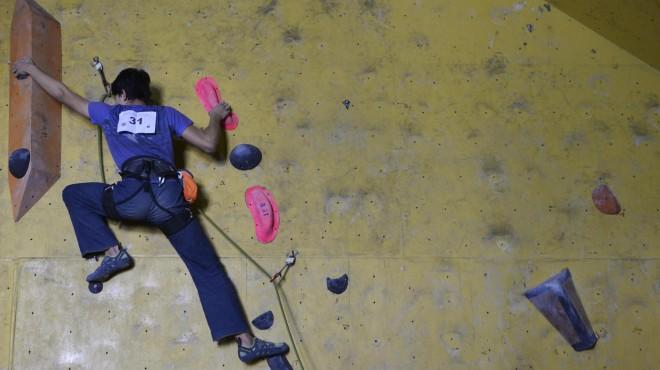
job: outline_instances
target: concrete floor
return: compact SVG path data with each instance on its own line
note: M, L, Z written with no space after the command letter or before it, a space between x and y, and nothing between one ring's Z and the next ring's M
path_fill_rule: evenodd
M243 173L188 147L184 162L200 182L208 201L205 212L273 273L282 265L287 250L298 249L300 258L282 285L291 306L307 369L655 369L660 355L654 348L659 336L660 178L660 73L556 8L539 1L468 0L460 1L268 1L118 1L40 0L40 4L62 23L64 82L91 100L103 93L89 60L99 54L110 78L126 66L147 68L163 103L178 108L203 127L208 119L192 91L195 80L207 74L215 77L242 120L237 130L227 135L228 147L249 142L263 149L264 161L257 169ZM266 369L265 362L245 368L237 359L234 345L212 343L192 281L165 238L157 230L112 226L137 260L137 267L109 282L101 295L89 294L84 278L97 262L81 260L60 193L69 182L99 181L95 128L66 109L63 114L62 178L19 223L13 223L7 181L0 181L0 369ZM592 351L575 353L521 293L568 266L599 341ZM275 314L275 327L258 335L271 339L287 338L275 296L263 277L204 221L235 282L250 319L270 308ZM256 183L270 188L281 209L281 231L273 244L257 244L243 192ZM623 215L607 216L594 209L590 191L602 181L610 185L624 208ZM1 0L0 61L9 59L9 30L14 1ZM350 274L349 290L339 297L325 290L325 277ZM8 119L8 90L0 88L0 122ZM0 140L0 174L7 177L7 140ZM0 82L5 87L10 74L2 67ZM107 163L107 177L116 181L113 165ZM0 137L7 137L7 125L1 124Z

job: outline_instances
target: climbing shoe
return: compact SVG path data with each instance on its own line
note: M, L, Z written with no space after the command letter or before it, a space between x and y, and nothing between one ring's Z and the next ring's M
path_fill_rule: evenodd
M240 340L238 340L238 354L241 361L245 363L251 363L261 359L277 355L283 354L289 351L289 346L285 343L274 343L262 340L255 337L253 347L246 347L242 346Z
M104 257L99 267L92 273L87 276L86 280L89 282L101 282L106 281L119 272L129 269L134 265L133 258L127 253L126 249L121 249L119 253L114 257L108 256Z

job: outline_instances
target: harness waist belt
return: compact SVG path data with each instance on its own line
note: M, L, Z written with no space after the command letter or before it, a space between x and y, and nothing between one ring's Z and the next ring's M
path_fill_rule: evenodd
M122 178L126 177L146 180L155 177L160 177L165 178L178 176L178 171L173 165L166 161L157 158L145 156L131 157L123 163L120 173Z

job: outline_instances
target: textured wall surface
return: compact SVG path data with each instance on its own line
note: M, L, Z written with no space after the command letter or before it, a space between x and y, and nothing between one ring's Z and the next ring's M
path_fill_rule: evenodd
M43 0L39 3L63 24L63 82L89 99L98 100L103 90L89 61L99 54L110 79L125 66L147 68L160 101L183 111L203 128L208 120L192 89L199 76L213 75L242 120L237 130L227 134L227 147L247 142L261 147L265 158L257 169L244 173L188 147L181 158L200 182L206 197L205 213L272 272L278 270L288 250L300 250L299 260L282 284L292 308L307 369L620 369L654 369L660 361L660 354L652 348L659 336L660 280L658 261L660 254L660 129L660 73L553 6L539 1L386 1L382 0L254 1L118 1ZM232 344L212 343L191 278L165 238L156 229L112 226L137 260L136 268L111 280L100 295L89 294L84 278L97 263L81 259L60 193L72 182L99 181L95 128L69 110L62 111L62 177L19 223L12 222L7 180L7 124L0 128L0 236L0 369L242 369ZM599 341L594 350L576 353L521 294L565 267L569 268ZM273 291L255 268L204 222L240 293L250 319L270 308L275 314L275 327L258 335L284 341L286 334ZM281 232L271 245L258 244L243 196L246 187L259 184L271 189L281 211ZM622 202L622 215L604 216L592 205L591 190L606 182ZM0 60L8 60L12 0L1 0ZM339 297L325 290L325 276L350 275L349 290ZM0 89L0 123L8 120L8 88ZM0 85L8 87L7 66L0 68ZM108 180L117 180L112 164L107 164ZM248 368L266 369L265 362Z

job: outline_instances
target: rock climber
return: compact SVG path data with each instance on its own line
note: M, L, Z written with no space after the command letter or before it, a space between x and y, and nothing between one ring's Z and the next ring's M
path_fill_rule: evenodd
M209 113L209 124L204 128L197 128L190 119L176 109L167 106L149 105L151 95L149 74L142 69L129 68L122 70L110 86L111 94L116 104L110 105L100 102L91 102L75 93L61 82L45 73L29 58L21 58L12 65L12 73L18 78L29 76L53 98L102 128L110 151L123 179L112 185L94 182L67 185L63 191L63 200L68 210L82 256L88 258L103 254L103 259L98 268L86 277L88 282L103 282L134 265L133 259L121 245L107 224L107 219L136 221L159 227L166 236L186 265L197 288L202 306L214 341L235 337L238 347L240 361L247 363L288 352L287 343L273 343L253 337L236 290L208 237L184 197L180 172L174 166L173 137L178 137L208 153L215 153L224 120L232 111L227 103L217 104Z

